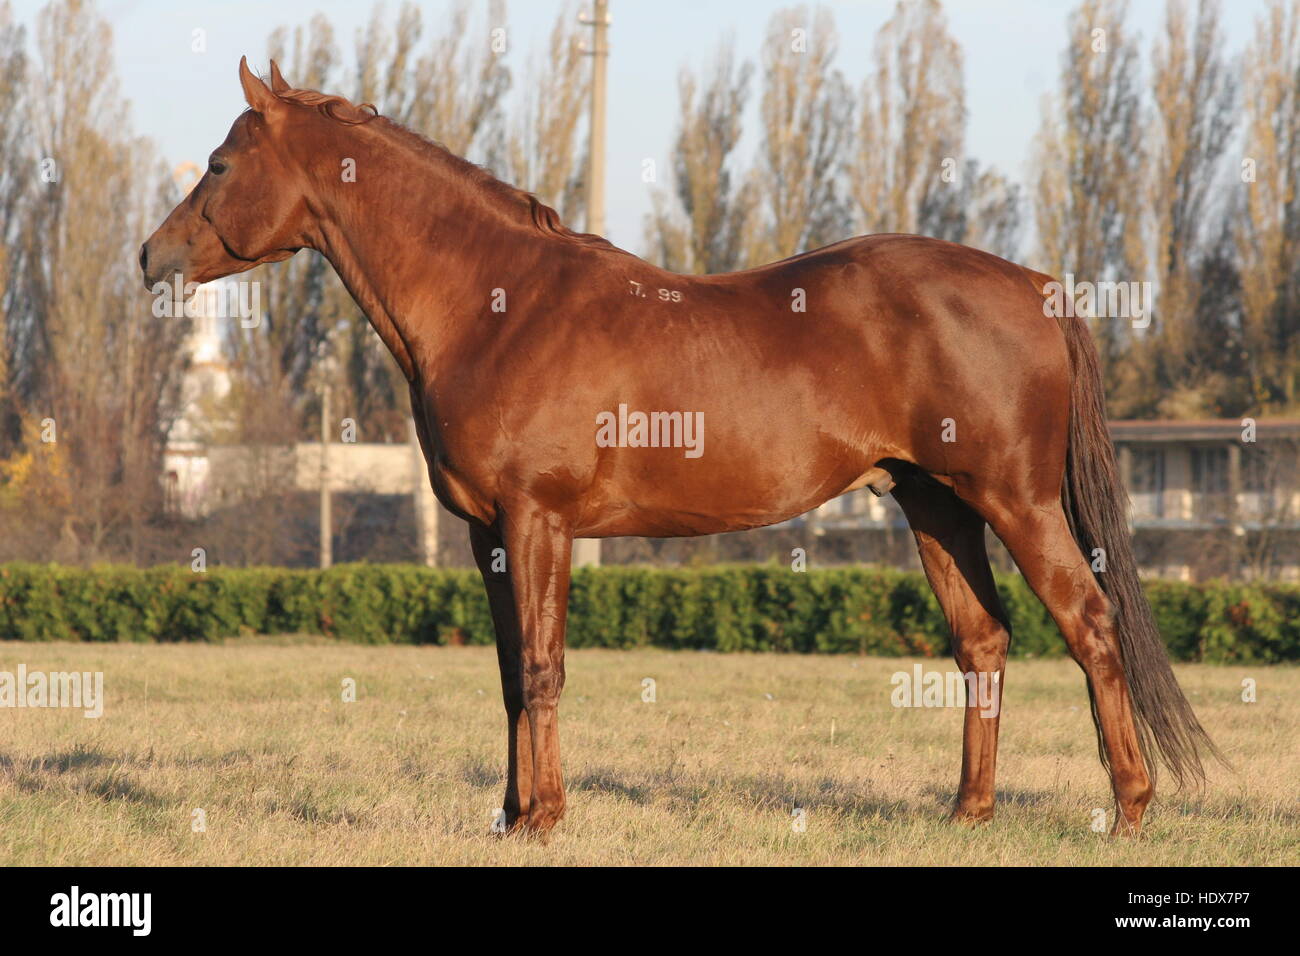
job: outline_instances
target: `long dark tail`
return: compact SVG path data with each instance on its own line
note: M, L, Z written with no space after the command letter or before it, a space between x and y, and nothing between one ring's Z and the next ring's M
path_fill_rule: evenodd
M1128 499L1108 430L1097 354L1085 322L1074 315L1059 319L1068 344L1072 381L1069 441L1063 502L1072 533L1085 556L1091 560L1095 547L1104 549L1105 571L1095 576L1113 605L1113 615L1143 756L1153 783L1156 777L1156 754L1170 770L1181 787L1186 782L1204 784L1201 750L1223 762L1223 758L1198 721L1175 678L1151 610L1140 583L1127 520ZM1105 749L1099 746L1103 764L1107 764Z

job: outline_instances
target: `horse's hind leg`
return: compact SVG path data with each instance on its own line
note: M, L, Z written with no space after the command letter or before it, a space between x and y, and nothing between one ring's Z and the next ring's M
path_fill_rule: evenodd
M995 800L995 771L1004 669L1010 640L1008 618L999 600L985 549L983 518L946 488L923 475L913 474L901 479L893 492L903 509L916 539L925 573L942 607L953 637L954 658L964 675L976 674L975 686L986 688L992 696L983 704L969 691L964 723L961 780L952 819L963 822L985 821L993 817Z
M1062 633L1070 653L1086 674L1101 742L1101 755L1110 772L1117 810L1113 834L1138 833L1153 788L1139 743L1122 657L1111 615L1111 606L1072 535L1059 500L1047 505L985 509L986 517L1019 566L1028 584L1048 609Z

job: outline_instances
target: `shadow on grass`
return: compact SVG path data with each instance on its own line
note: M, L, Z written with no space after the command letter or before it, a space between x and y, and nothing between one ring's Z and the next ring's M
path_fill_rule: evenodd
M119 773L110 773L82 788L85 792L105 801L124 801L148 807L162 807L174 802L165 799L157 793L139 785L128 777Z
M324 806L311 793L298 793L286 798L277 798L267 802L263 808L266 814L284 813L304 823L319 827L373 828L378 824L370 815L345 807L334 807Z
M995 790L996 807L1046 807L1059 803L1061 799L1060 793L1049 790L1034 790L1010 788L1000 788ZM923 792L945 807L950 808L956 804L957 793L956 788L932 785L925 788Z
M123 801L143 806L162 807L169 802L158 794L140 785L119 769L110 769L105 773L92 773L98 768L119 766L125 758L117 758L96 748L80 746L72 749L25 760L15 760L7 754L0 754L0 773L10 778L17 789L25 793L35 794L60 789L70 789L108 802Z
M689 812L718 795L729 796L756 811L791 810L795 807L838 812L854 818L891 820L908 817L933 819L937 813L935 805L885 798L872 794L866 784L850 784L831 778L823 778L811 784L797 783L782 775L749 775L708 779L689 778L672 769L642 774L630 774L608 767L590 767L567 778L566 789L571 794L582 792L611 795L641 806L660 803ZM483 761L467 760L459 769L459 777L472 786L493 790L506 786L503 769Z
M0 772L10 773L21 770L29 773L50 772L61 774L80 769L110 765L117 761L113 757L98 749L79 745L75 748L32 759L17 761L7 754L0 754Z
M826 777L811 783L794 781L782 775L748 775L708 780L688 781L667 772L635 780L610 768L594 768L571 777L568 786L571 791L613 794L641 806L661 802L690 809L720 795L733 797L756 811L804 809L830 811L860 820L881 819L893 821L908 818L934 819L937 809L933 804L888 798L872 793L866 783L848 785L843 781Z
M496 788L505 786L505 775L502 768L486 762L480 759L467 759L462 765L459 772L460 778L473 786L483 788ZM409 768L404 765L403 770L413 776L417 775L422 776L429 772L421 768Z

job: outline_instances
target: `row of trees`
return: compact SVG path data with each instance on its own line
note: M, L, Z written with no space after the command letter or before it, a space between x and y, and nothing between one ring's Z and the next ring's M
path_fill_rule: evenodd
M672 151L673 187L658 191L646 231L650 254L675 271L707 273L756 265L860 233L901 232L924 234L975 245L1008 256L1017 254L1023 215L1019 190L1001 174L964 155L966 114L961 49L949 33L939 0L901 2L875 39L872 69L856 95L836 65L839 42L832 16L824 9L793 8L771 19L761 55L760 130L756 154L747 166L738 154L754 71L750 61L737 65L733 43L722 44L711 66L700 74L683 67L679 80L680 121Z
M703 273L748 267L859 233L917 232L978 246L1059 276L1152 282L1157 295L1149 328L1114 319L1097 321L1112 414L1123 416L1235 415L1294 411L1300 358L1300 208L1300 0L1270 0L1247 48L1233 55L1226 47L1219 0L1167 0L1160 34L1148 42L1130 30L1125 0L1081 0L1066 19L1059 79L1044 101L1024 184L968 155L963 56L938 0L901 0L875 38L842 45L830 10L800 5L776 12L752 60L726 41L707 64L681 67L678 116L664 184L655 184L640 251L671 269ZM136 249L181 193L151 145L130 133L111 58L110 28L89 0L51 0L27 31L0 0L0 500L7 531L0 558L32 554L80 561L114 557L147 561L173 548L174 530L162 517L161 454L181 401L186 321L153 317L135 265ZM522 62L493 46L491 30L508 22L503 2L464 2L432 32L412 1L390 13L378 6L347 52L327 17L271 32L266 49L297 86L342 92L534 192L576 226L583 218L588 66L576 4L561 11L546 45ZM212 440L281 445L315 435L320 386L331 386L336 409L358 422L361 440L407 440L407 396L397 369L323 258L305 253L249 275L262 284L263 321L254 329L230 329L231 392L204 416ZM869 70L856 88L843 74L846 49Z
M127 132L126 108L116 84L107 27L84 3L70 0L49 5L38 14L31 43L6 2L0 6L0 343L0 500L4 505L4 552L79 559L110 554L144 558L151 517L158 512L160 437L166 432L181 380L184 325L152 316L134 264L141 239L166 211L170 180L151 145Z

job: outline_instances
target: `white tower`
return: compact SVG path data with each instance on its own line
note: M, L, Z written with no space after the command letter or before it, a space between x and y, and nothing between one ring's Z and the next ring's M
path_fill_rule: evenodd
M207 282L195 292L195 317L184 347L189 363L181 390L181 409L169 432L164 452L164 482L167 511L189 518L200 518L207 510L206 492L208 487L209 465L205 439L207 420L214 403L228 395L231 385L229 368L222 345L223 284ZM174 178L188 192L198 180L199 170L193 163L183 163L174 171Z

